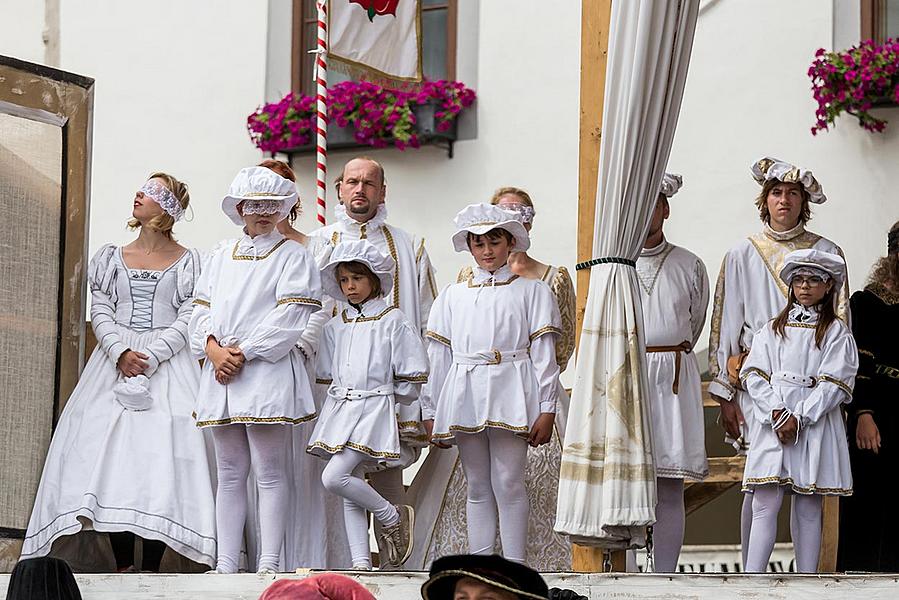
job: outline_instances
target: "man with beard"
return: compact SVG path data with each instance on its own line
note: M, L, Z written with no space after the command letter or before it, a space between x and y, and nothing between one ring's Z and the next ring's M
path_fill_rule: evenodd
M425 239L388 224L385 200L387 189L384 170L381 164L369 157L357 157L348 162L336 184L340 203L335 208L335 222L309 234L324 241L324 249L318 259L326 262L331 250L340 242L366 239L395 260L394 287L384 296L389 306L400 308L422 335L426 328L431 306L438 293L431 264L425 246ZM421 423L420 405L417 401L410 405L397 405L403 466L370 474L370 482L381 495L394 504L406 504L401 470L417 461L421 447L427 446L427 436ZM319 319L341 314L345 307L339 301L333 311L321 311ZM380 318L380 315L364 315L364 318Z

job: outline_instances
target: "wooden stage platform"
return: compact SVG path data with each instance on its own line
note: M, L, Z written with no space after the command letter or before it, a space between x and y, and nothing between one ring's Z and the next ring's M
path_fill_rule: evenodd
M590 574L557 574L545 575L550 586L572 589L593 600L629 600L633 599L684 600L762 599L817 600L843 599L860 600L882 600L899 598L899 575L728 575ZM307 575L291 575L263 576L252 574L226 575L167 575L132 574L128 575L78 575L83 600L257 600L262 591L274 580L280 578L301 578ZM364 584L380 600L420 600L419 588L427 576L423 573L375 573L361 575L349 574ZM4 573L0 578L0 597L4 597L10 576Z

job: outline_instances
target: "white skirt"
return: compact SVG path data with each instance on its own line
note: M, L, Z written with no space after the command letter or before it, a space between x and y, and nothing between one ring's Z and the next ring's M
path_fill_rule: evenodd
M309 380L302 355L298 349L294 349L274 364L260 359L247 362L232 382L227 385L220 385L214 378L214 367L211 361L206 360L201 375L200 389L197 396L196 423L198 427L218 426L239 423L284 424L295 425L316 419L316 409Z
M489 427L506 430L527 438L531 428L540 414L539 392L530 361L517 361L495 365L465 365L454 363L449 369L436 406L433 433L433 438L448 443L454 443L455 433L477 433ZM477 395L473 390L475 385L485 393ZM483 380L475 382L475 378Z
M133 533L144 538L162 541L175 551L199 563L215 565L216 548L212 470L203 433L196 429L191 415L197 393L199 368L186 349L164 362L148 380L153 401L148 411L127 411L116 400L112 391L119 373L104 351L98 347L90 358L60 418L50 446L24 544L22 559L46 555L57 538L84 530ZM119 332L126 347L144 348L159 336L162 329L139 333L120 326Z
M674 395L673 386L675 370L675 353L647 353L647 378L653 388L650 395L652 424L653 447L657 476L663 478L680 478L701 482L708 474L708 463L706 455L704 435L705 431L700 376L694 352L682 354L678 393Z
M840 410L837 408L829 412L817 422L801 430L796 444L782 444L770 426L759 422L756 414L744 472L743 491L751 491L755 486L770 484L789 486L794 493L847 496L852 494L852 476L849 459L846 431Z
M348 449L363 453L379 463L389 466L400 466L401 452L394 397L381 395L354 400L335 400L332 396L327 397L310 439L307 452L326 459L338 452Z

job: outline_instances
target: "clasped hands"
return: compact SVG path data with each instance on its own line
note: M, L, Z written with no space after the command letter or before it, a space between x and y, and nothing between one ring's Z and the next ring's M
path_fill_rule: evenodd
M795 443L799 430L799 422L796 415L790 415L781 427L775 430L779 440L784 445ZM772 422L775 423L780 419L785 409L772 410Z
M238 375L245 363L245 357L239 348L230 346L222 347L212 335L208 337L205 351L208 358L212 362L214 369L216 381L222 385L227 385Z

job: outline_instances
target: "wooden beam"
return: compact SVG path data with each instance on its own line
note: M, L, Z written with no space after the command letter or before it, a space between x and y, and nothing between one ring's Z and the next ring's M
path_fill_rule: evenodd
M836 571L837 554L839 535L839 504L840 498L837 496L825 496L823 501L822 528L822 541L819 556L818 572L823 573L831 573Z
M577 250L577 261L581 262L592 258L595 211L607 57L612 0L582 0L581 21L581 58L579 151ZM587 572L603 572L603 550L596 548L573 545L572 566L574 571ZM576 335L579 344L589 284L589 270L577 271L576 281L577 285L576 313L577 317ZM624 572L624 552L613 553L613 570Z
M688 484L685 488L684 498L685 508L685 514L689 515L720 496L732 488L738 485L738 482L732 482L714 483L703 482Z

